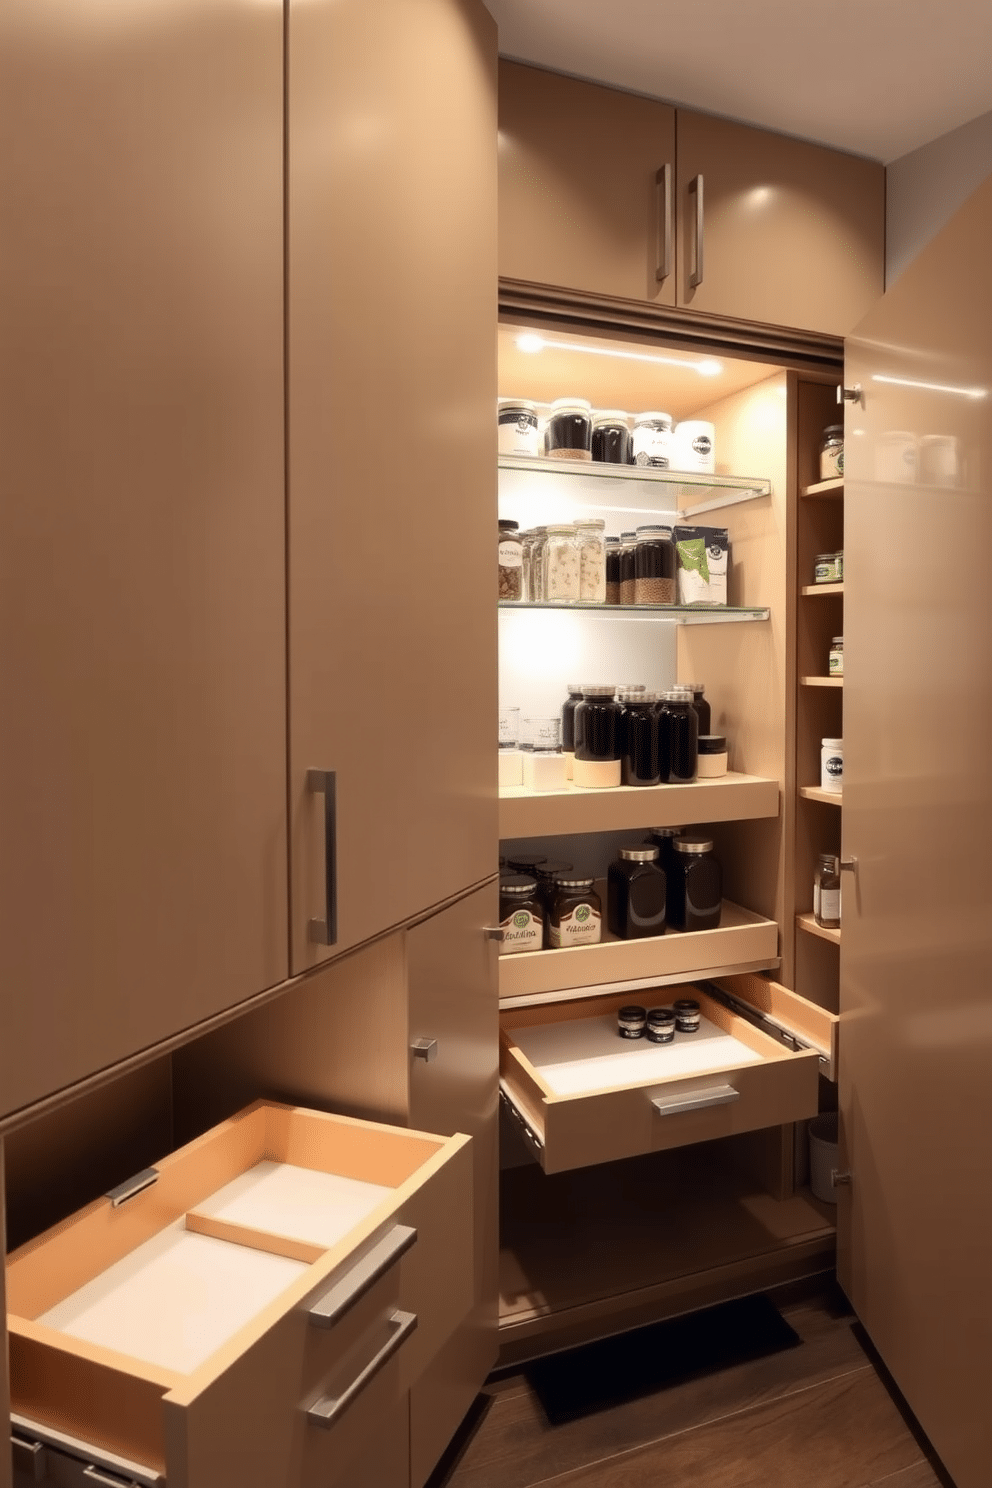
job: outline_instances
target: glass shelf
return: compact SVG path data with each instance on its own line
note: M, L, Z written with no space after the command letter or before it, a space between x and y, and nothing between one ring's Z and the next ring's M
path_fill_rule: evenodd
M503 600L498 602L499 609L521 613L532 611L553 610L577 613L598 613L614 617L640 618L683 624L713 624L763 621L770 619L770 609L766 607L735 607L727 606L701 607L641 604L637 605L612 605L590 602L549 602L535 603Z
M498 459L499 469L537 475L565 477L571 481L616 482L635 483L653 488L656 496L671 496L680 515L686 518L771 495L771 480L754 477L731 477L584 461L558 460L544 458L501 455Z

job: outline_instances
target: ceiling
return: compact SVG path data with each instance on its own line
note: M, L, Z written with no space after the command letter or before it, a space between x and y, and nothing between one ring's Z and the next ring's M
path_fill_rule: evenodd
M500 54L864 155L887 163L992 109L992 3L988 0L837 0L828 7L801 0L695 0L676 4L645 0L485 0L498 25Z

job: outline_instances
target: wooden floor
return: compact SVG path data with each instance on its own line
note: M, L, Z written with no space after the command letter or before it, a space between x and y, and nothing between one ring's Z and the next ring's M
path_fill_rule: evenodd
M781 1306L782 1314L801 1337L802 1345L669 1386L655 1394L562 1425L550 1426L523 1372L490 1379L455 1445L432 1479L428 1488L572 1488L784 1488L948 1488L949 1479L926 1459L926 1444L869 1355L867 1343L838 1293Z

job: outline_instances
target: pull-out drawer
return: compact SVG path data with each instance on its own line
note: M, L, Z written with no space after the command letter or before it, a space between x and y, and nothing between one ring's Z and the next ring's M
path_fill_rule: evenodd
M169 1488L324 1488L351 1481L360 1453L469 1311L473 1301L472 1173L469 1137L441 1138L261 1101L172 1155L134 1184L134 1194L107 1196L12 1254L7 1268L12 1406L25 1460L31 1451L31 1422L37 1427L36 1449L58 1459L64 1442L93 1447L94 1482L128 1479L118 1460L138 1464L141 1483L167 1478Z
M818 1075L833 1047L835 1019L784 989L757 977L740 976L716 984L712 993L693 985L586 998L505 1012L501 1016L501 1090L545 1172L553 1173L807 1118L818 1113ZM695 997L701 1005L702 1023L699 1033L675 1035L675 1042L665 1045L619 1037L616 1011L625 1004L668 1005L677 997ZM783 1033L782 1004L807 1010L794 1033ZM812 1027L823 1044L808 1036ZM766 1017L768 1032L758 1025Z

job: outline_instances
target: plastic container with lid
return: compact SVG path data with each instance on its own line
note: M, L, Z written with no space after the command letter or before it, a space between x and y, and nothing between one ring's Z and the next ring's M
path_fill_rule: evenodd
M679 685L684 686L690 690L693 696L693 704L697 715L699 732L700 736L709 735L711 724L711 712L710 705L704 696L705 684L698 682L687 682Z
M523 543L519 530L519 524L515 521L500 518L498 522L498 598L502 601L519 601L523 599Z
M715 425L705 420L683 420L675 427L672 442L672 467L677 470L698 473L713 473L715 469Z
M582 684L566 683L568 696L561 709L561 745L566 763L566 777L572 779L574 755L574 727L575 711L582 698Z
M602 933L602 904L599 896L595 891L593 878L576 874L570 871L562 871L555 876L550 897L547 935L549 948L563 948L575 945L599 944Z
M535 879L525 874L514 873L503 876L499 882L500 926L504 935L499 949L502 955L541 950L544 942L544 911Z
M661 784L688 784L696 778L698 757L698 722L691 691L685 687L675 687L664 692L658 712L659 730L659 768Z
M713 841L701 835L684 834L674 842L673 870L669 877L668 914L670 927L685 932L691 932L717 928L720 924L722 900L722 872L720 863L713 853Z
M668 469L671 463L673 420L669 414L657 411L650 411L636 415L633 422L632 445L633 464L644 467Z
M843 636L832 637L828 660L828 674L832 676L843 677L844 673Z
M536 457L540 454L541 444L536 404L527 400L506 398L498 401L498 454L503 455Z
M606 577L605 592L605 604L616 605L621 602L620 565L620 558L621 538L614 536L608 536L605 540L605 573Z
M728 766L727 740L725 736L706 734L698 737L697 774L699 779L715 778L726 775Z
M607 918L610 932L621 939L641 938L664 934L666 926L666 876L658 863L659 849L643 843L620 848L616 861L609 865L607 884Z
M617 410L595 412L592 417L591 451L593 461L618 464L631 464L631 438L626 412Z
M622 783L631 786L654 786L660 783L658 752L658 735L657 694L646 689L632 690L621 689L617 699L621 705Z
M591 405L587 400L572 398L561 398L552 402L547 429L547 455L551 458L591 461Z
M636 532L635 565L635 604L676 604L676 590L677 556L670 525L651 524L637 527Z
M575 710L573 781L576 786L599 788L615 787L621 784L620 722L621 710L615 699L616 689L610 685L584 685L582 701Z
M824 429L820 449L820 481L824 481L842 478L844 473L844 427L842 423L828 426Z
M582 602L604 603L606 599L605 521L601 519L580 520L575 524L579 561L579 597Z
M544 544L543 567L543 602L579 601L580 593L580 566L579 549L574 525L570 524L548 525Z
M635 603L636 583L636 556L637 536L635 531L626 531L621 534L619 564L620 590L620 604L631 605Z
M824 738L821 742L821 789L841 794L843 787L843 740L839 738Z

